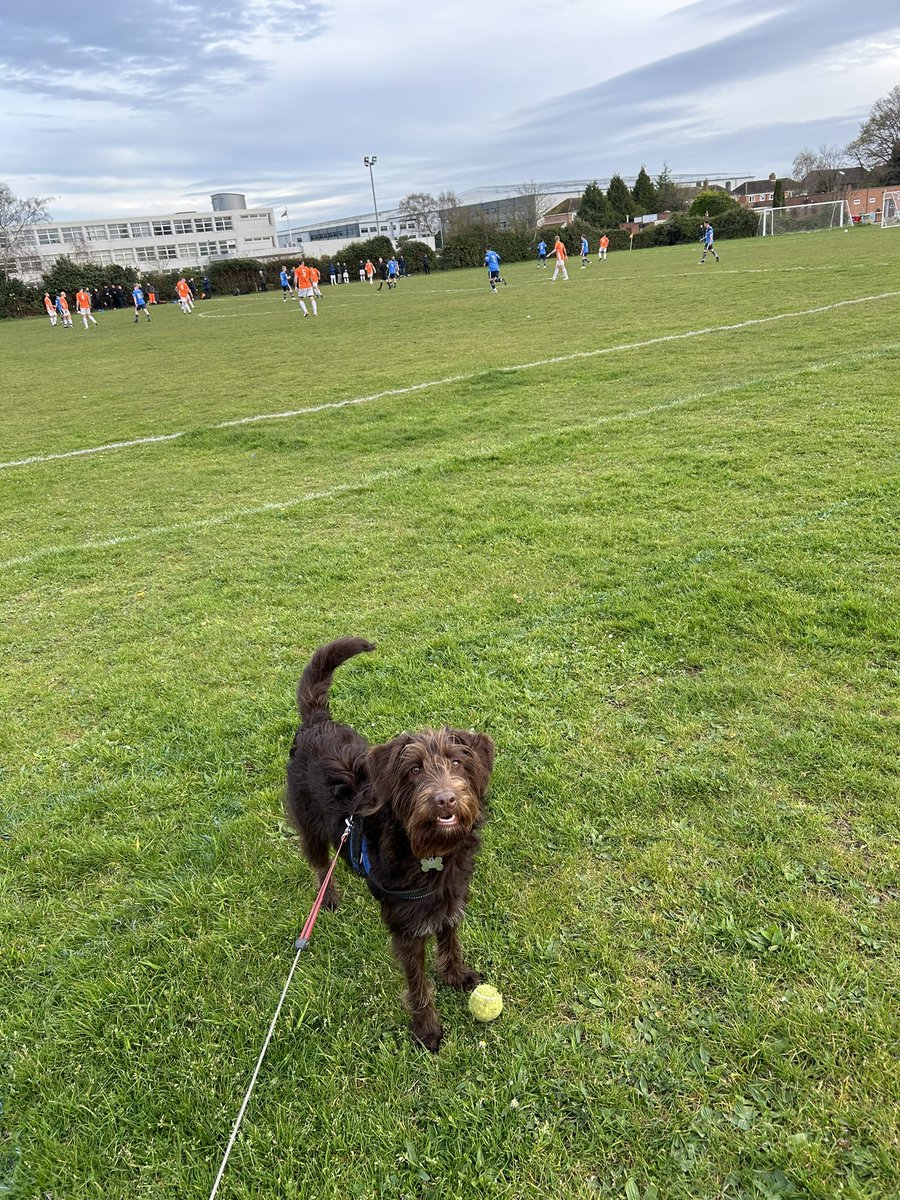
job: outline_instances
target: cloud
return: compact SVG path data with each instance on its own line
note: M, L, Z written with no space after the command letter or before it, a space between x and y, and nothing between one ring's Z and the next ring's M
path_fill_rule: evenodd
M117 0L92 0L72 10L76 19L66 28L54 4L10 5L0 17L0 71L5 89L71 100L115 99L132 107L173 103L187 95L223 87L237 88L265 76L265 68L254 48L267 38L289 37L293 41L312 38L324 30L329 7L323 0L219 0L214 8L172 0L155 0L150 10Z

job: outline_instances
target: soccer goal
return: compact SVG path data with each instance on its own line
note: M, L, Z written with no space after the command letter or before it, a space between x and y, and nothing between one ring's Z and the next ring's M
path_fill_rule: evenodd
M797 232L812 232L841 227L851 223L846 200L838 200L763 209L760 213L759 236L769 236Z
M883 194L882 211L882 218L881 222L882 228L900 227L900 192L896 191L887 191Z

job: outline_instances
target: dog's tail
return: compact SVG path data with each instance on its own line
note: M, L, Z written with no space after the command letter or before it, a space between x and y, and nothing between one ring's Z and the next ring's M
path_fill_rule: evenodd
M318 715L326 719L331 719L328 701L334 671L345 661L361 653L374 651L375 644L358 637L344 637L327 644L316 650L303 672L297 686L297 703L303 723Z

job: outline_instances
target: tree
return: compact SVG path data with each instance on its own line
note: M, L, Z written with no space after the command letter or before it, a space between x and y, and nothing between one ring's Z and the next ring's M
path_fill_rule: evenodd
M432 236L439 227L439 203L431 193L411 193L399 201L398 209L399 215L406 220L416 223L416 232Z
M549 193L539 184L533 180L522 184L516 190L516 202L512 220L515 224L531 231L536 228L539 221L549 207Z
M817 192L833 192L839 190L841 183L842 169L847 151L836 145L821 145L817 152L806 148L796 155L792 164L792 174L797 181L804 181L811 173L816 172L815 188Z
M611 179L607 194L607 199L611 213L612 220L617 224L626 220L628 216L632 214L634 209L634 200L631 192L620 175L616 172Z
M2 183L0 187L0 255L3 265L4 278L9 279L11 263L20 250L34 246L33 227L50 219L46 206L53 197L41 197L16 198L8 184Z
M461 203L455 191L448 189L439 193L436 200L440 225L440 230L444 237L454 232L458 223L455 218L455 210L460 209Z
M894 145L891 156L885 165L877 170L877 183L880 185L895 185L900 184L900 139Z
M587 185L583 194L576 216L584 222L597 228L603 228L614 223L612 214L606 197L595 180Z
M794 158L792 164L792 177L799 182L805 179L813 170L817 169L817 157L814 151L808 148L803 148Z
M870 170L885 166L895 152L895 144L900 142L900 83L885 96L876 101L867 118L862 124L858 136L845 148L863 167Z
M775 208L784 207L785 202L784 187L782 179L777 179L775 183L773 194L772 205Z
M636 212L645 214L658 212L658 194L643 164L637 176L632 192L634 199Z
M690 217L710 217L734 210L741 207L740 203L728 193L721 189L712 189L699 192L691 203L688 213Z
M684 199L679 188L675 182L667 163L664 163L655 185L657 196L658 211L676 212L681 210L684 204Z

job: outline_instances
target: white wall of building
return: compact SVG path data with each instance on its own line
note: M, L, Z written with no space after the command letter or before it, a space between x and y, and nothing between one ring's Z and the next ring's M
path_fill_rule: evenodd
M36 281L63 254L79 263L116 264L141 270L201 268L218 259L258 256L276 249L276 228L273 208L186 212L141 217L43 223L30 231L29 244L18 247L11 272L26 281Z

